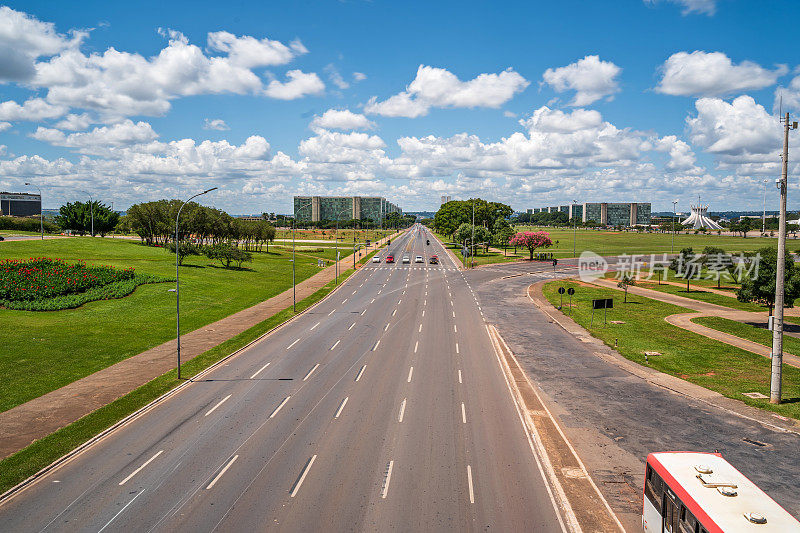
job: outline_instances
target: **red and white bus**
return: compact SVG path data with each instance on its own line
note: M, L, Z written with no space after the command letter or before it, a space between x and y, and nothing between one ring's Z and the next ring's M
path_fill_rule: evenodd
M751 481L731 465L717 453L673 452L650 453L647 458L642 520L645 533L677 533L800 532L800 523Z

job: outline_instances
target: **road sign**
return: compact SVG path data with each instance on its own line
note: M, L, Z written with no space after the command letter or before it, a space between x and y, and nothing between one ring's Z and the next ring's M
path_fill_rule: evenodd
M567 289L567 291L568 295L573 296L575 292L574 288L571 287Z
M613 299L609 298L610 299L593 299L592 315L590 322L590 326L593 325L593 314L595 309L604 309L604 324L606 324L607 310L613 308Z
M571 316L571 312L572 308L571 299L575 292L574 288L572 287L571 287L567 289L567 292L569 296L569 305L568 303L569 309L569 316Z
M564 287L559 287L558 289L558 293L563 295L565 292L565 291Z

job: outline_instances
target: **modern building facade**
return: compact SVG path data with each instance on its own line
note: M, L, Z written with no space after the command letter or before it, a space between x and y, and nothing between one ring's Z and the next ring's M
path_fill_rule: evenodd
M296 220L315 222L325 220L329 221L362 220L368 220L378 221L390 213L397 213L402 214L402 210L396 205L382 197L338 196L294 196L294 215Z
M7 216L17 216L21 217L28 216L39 216L41 208L41 198L39 194L18 193L0 192L0 215Z
M441 198L441 203L442 205L451 201L452 201L452 197L449 195L442 195Z
M586 202L584 203L563 205L554 207L533 208L533 214L541 212L553 213L564 212L570 219L579 218L582 222L593 221L601 225L614 226L626 226L649 225L651 216L651 203L618 203L596 202Z

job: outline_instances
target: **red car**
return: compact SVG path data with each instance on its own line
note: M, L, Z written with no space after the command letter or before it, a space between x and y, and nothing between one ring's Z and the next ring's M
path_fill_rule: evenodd
M394 263L394 256L392 255L388 255L386 258L385 262L388 263Z
M434 255L433 255L429 257L429 263L432 264L437 264L439 263L438 256Z

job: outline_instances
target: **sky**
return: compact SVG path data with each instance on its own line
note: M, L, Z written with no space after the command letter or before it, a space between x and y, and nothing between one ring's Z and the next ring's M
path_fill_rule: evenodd
M789 0L617 0L388 2L384 0L100 2L45 1L0 3L0 190L37 192L27 181L42 189L45 209L92 196L121 210L141 201L186 197L216 186L201 202L235 213L291 212L293 195L382 195L408 211L437 210L441 195L502 201L517 210L573 202L651 202L653 211L687 210L699 200L713 211L748 210L777 209L783 135L778 112L800 113L800 64L795 31L779 27L800 17L800 2ZM800 136L790 133L789 209L800 207L799 165L791 154Z

